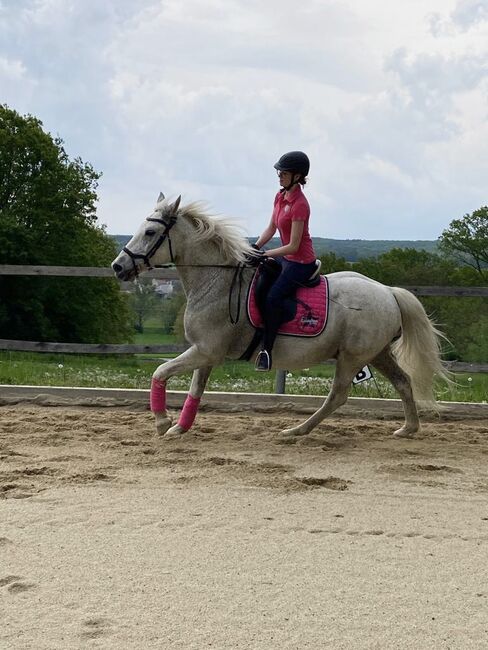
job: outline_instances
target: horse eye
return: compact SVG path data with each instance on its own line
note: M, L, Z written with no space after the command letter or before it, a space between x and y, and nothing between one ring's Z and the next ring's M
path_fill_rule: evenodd
M148 237L153 237L155 235L155 231L151 229L149 229L145 231L145 235Z

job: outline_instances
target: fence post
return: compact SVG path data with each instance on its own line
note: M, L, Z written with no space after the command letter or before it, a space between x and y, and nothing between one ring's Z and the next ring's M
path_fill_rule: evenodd
M284 394L285 392L286 376L286 371L284 370L277 370L276 372L275 385L275 393L278 394Z

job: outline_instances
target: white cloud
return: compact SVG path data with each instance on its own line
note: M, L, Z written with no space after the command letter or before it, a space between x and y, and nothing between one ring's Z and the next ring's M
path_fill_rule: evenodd
M453 23L465 30L488 19L488 0L460 0L451 15Z

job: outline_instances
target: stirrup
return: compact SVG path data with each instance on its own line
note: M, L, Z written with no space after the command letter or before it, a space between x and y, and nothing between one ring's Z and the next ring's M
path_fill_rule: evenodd
M265 350L261 350L258 354L256 358L255 365L255 370L259 371L266 372L271 370L271 358L269 353Z

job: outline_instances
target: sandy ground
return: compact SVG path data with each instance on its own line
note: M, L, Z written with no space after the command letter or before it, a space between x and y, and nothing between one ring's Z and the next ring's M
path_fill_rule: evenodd
M203 412L193 431L179 441L165 442L153 437L152 415L141 409L4 403L0 408L0 648L65 649L73 648L296 649L312 648L447 649L488 648L488 422L480 419L430 419L416 440L394 440L390 436L401 420L340 415L327 421L310 436L288 444L275 438L278 431L305 416L290 412Z

